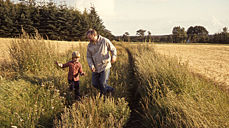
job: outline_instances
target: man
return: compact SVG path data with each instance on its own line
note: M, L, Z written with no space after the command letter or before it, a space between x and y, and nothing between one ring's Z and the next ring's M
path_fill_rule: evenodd
M92 29L89 29L86 35L87 37L90 41L87 48L87 58L88 64L92 72L92 85L96 88L100 90L100 93L105 95L107 93L115 91L113 90L115 89L107 84L109 77L111 65L112 62L113 64L116 60L117 53L116 49L112 43L111 44L110 40L97 34L96 30ZM109 51L111 53L111 57L109 53Z

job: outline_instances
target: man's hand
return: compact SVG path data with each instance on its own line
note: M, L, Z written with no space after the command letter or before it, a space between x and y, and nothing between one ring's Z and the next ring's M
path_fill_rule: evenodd
M112 63L116 62L117 58L115 57L113 57L111 61L111 63Z
M95 70L96 70L94 66L91 68L92 73L93 72L95 72Z

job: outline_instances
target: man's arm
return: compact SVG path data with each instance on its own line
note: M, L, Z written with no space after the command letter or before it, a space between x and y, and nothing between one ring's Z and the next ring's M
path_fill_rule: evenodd
M111 63L112 61L112 63L116 61L117 57L117 51L115 47L111 42L111 41L107 39L106 41L108 46L108 50L111 52L112 58Z
M90 53L89 48L87 48L87 58L88 64L91 70L94 72L95 70L94 62L93 61L91 51Z

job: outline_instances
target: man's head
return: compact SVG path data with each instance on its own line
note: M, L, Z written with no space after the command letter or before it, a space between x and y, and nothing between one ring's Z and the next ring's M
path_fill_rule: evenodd
M96 30L92 29L89 29L86 34L87 38L91 41L89 42L96 42L98 37Z
M72 60L78 62L80 58L80 53L78 51L74 51L72 54Z

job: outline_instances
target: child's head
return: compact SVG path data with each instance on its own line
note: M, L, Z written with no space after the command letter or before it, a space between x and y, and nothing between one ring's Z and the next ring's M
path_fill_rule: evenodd
M73 61L77 61L78 62L80 58L80 53L78 51L74 51L72 54L72 59Z

